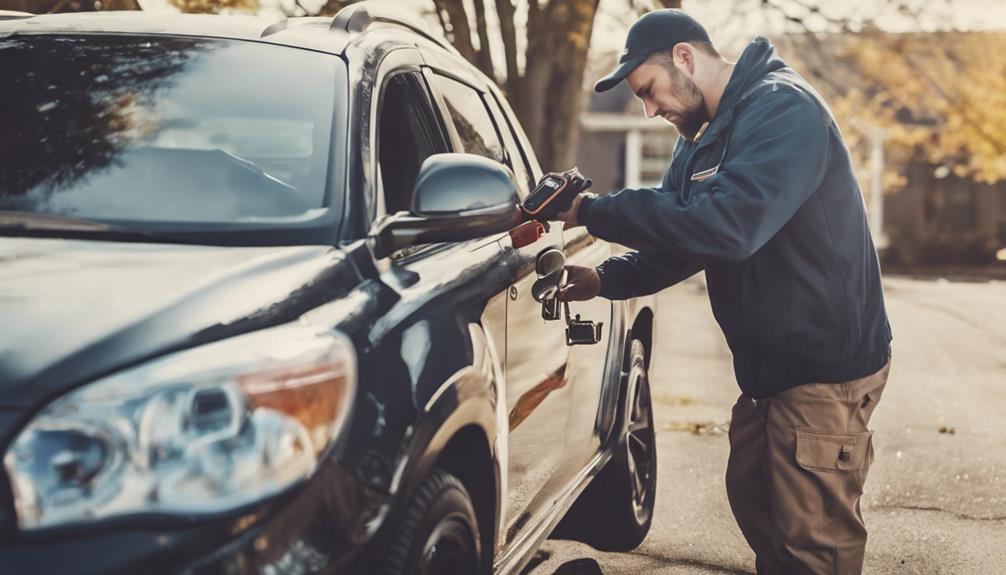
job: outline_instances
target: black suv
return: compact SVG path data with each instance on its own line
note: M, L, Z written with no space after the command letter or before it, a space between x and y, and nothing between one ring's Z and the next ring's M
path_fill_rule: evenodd
M655 488L654 431L646 373L653 336L653 306L649 300L576 302L566 311L554 298L564 264L594 266L610 254L611 246L561 224L514 235L516 206L543 174L513 113L494 83L406 15L362 3L335 16L265 22L253 18L112 13L38 16L0 14L0 322L0 573L509 573L519 571L550 533L614 550L638 546L650 527Z

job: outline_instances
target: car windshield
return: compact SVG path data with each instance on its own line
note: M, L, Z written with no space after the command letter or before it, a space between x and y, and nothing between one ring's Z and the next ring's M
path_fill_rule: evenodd
M188 224L261 225L268 227L309 220L335 202L325 199L330 166L335 93L346 73L339 57L305 50L252 42L190 37L110 35L15 35L0 39L0 66L5 78L0 98L0 212L26 212L79 219L130 223L141 230L150 222Z

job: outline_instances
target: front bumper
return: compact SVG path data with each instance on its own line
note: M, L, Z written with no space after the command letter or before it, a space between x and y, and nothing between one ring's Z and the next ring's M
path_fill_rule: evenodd
M379 494L358 481L330 460L309 481L294 492L274 499L239 515L207 521L173 521L171 525L151 519L109 522L40 534L24 534L8 530L0 536L0 574L56 573L71 574L154 573L228 573L353 573L359 570L353 567L361 560L369 538L367 526L384 503Z

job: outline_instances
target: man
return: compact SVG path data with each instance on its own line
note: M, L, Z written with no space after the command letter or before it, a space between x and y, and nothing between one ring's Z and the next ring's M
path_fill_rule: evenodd
M627 189L601 198L583 192L560 217L568 226L585 225L592 235L635 249L594 269L570 266L570 281L559 297L571 301L600 296L615 300L651 294L704 270L712 309L733 353L735 373L742 392L734 408L729 436L731 447L726 479L728 497L738 525L756 554L757 573L861 573L867 535L858 504L873 453L868 423L888 377L891 334L884 306L878 262L867 224L862 197L842 136L828 107L811 86L778 58L764 37L752 41L735 64L721 59L701 25L681 11L665 10L648 13L631 27L618 68L595 85L596 91L606 91L624 79L643 103L648 117L660 116L676 126L681 135L660 189Z

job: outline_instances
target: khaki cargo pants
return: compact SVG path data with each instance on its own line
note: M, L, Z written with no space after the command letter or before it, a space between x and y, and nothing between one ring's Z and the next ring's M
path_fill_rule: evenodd
M868 424L886 383L890 367L890 361L879 372L864 378L839 384L808 384L789 389L767 399L756 401L742 394L734 407L729 431L730 453L726 475L727 493L733 513L743 534L756 554L758 575L859 574L862 570L867 534L860 509L860 497L874 453Z

